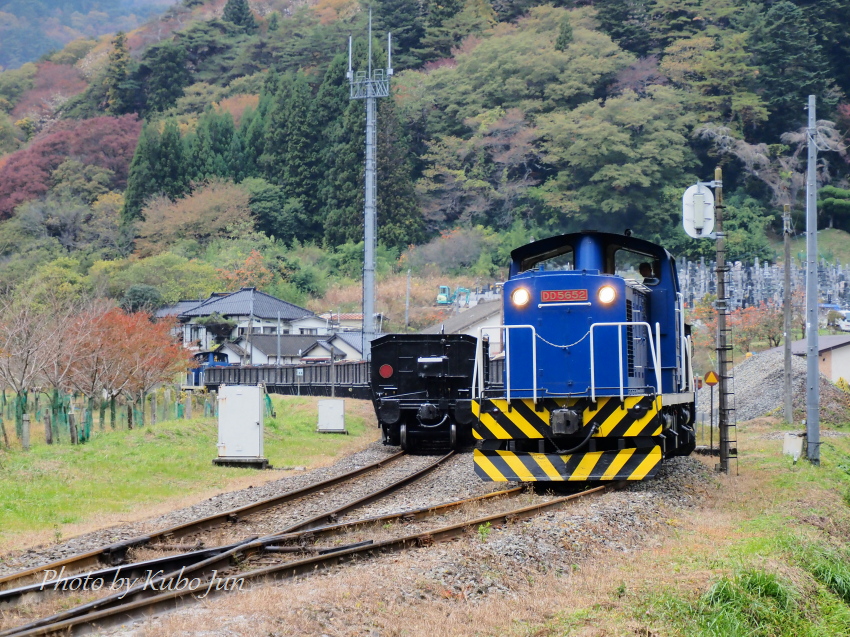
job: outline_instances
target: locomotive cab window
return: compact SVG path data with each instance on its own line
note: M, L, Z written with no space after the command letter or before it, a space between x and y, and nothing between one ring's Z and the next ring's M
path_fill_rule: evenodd
M613 246L612 254L609 254L609 268L617 275L625 279L631 279L646 285L657 285L660 280L660 261L652 255Z
M574 251L571 245L563 245L544 253L537 254L522 261L520 271L524 272L534 269L541 269L544 271L567 271L575 269Z

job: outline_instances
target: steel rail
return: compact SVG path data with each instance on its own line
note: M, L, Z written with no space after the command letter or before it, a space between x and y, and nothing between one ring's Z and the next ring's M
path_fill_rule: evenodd
M437 468L444 462L455 455L456 451L451 451L433 463L384 488L377 490L358 499L349 502L330 511L322 513L303 521L292 525L276 533L281 534L322 526L322 523L335 523L340 515L346 512L376 501L420 479Z
M57 577L47 582L43 581L39 584L32 584L0 592L0 608L11 608L23 602L38 602L52 593L78 590L84 586L84 582L99 579L115 581L118 577L138 577L146 573L161 569L171 571L225 552L247 541L260 539L255 537L233 544L196 550L189 553L183 553L65 577ZM276 543L287 545L298 542L293 548L310 552L316 548L305 544L319 537L332 536L351 528L384 524L398 520L409 522L440 514L467 504L502 497L515 497L523 491L523 486L514 488L414 509L406 509L401 511L298 531L263 537L263 542L266 552Z
M155 573L148 571L149 576L141 587L132 588L79 606L59 614L64 617L82 613L89 609L109 605L116 601L120 601L128 595L134 595L145 590L148 585L152 587L164 582L200 571L204 572L230 566L235 561L243 561L247 555L256 553L258 548L277 543L282 534L290 533L309 525L320 519L325 519L353 509L392 493L430 473L456 453L452 451L424 468L419 470L392 484L372 492L363 497L304 521L290 526L280 532L259 539L254 537L217 551L210 549L207 556L191 561L192 553L171 556L173 560L184 560L179 570L165 571L164 567ZM51 580L47 585L36 585L28 587L24 590L18 589L12 592L29 595L31 599L39 593L49 593L56 584ZM0 631L0 637L15 633L23 627ZM39 625L57 616L53 616L30 623L26 626ZM160 558L162 565L168 565L167 558ZM68 578L75 581L81 578Z
M169 556L63 577L61 572L57 573L55 578L48 580L46 573L41 583L35 583L12 589L0 591L0 610L7 610L22 603L36 603L53 593L69 591L73 593L85 588L89 581L116 581L120 575L121 579L142 577L144 573L166 568L178 569L227 551L245 542L245 540L238 543ZM255 536L251 540L259 538Z
M42 582L0 592L0 608L10 608L24 602L37 602L53 593L79 590L87 577L89 581L99 579L115 581L118 577L137 577L156 570L174 570L227 551L245 542L260 539L255 537L241 542L219 547L212 547L191 552L149 560L51 580L47 583ZM289 544L299 542L292 550L314 551L316 547L308 547L304 544L316 538L335 535L345 530L357 527L389 523L400 519L406 522L423 519L468 504L501 497L515 497L523 491L522 486L510 489L415 509L404 510L384 515L365 518L298 531L263 537L264 550L269 551L271 546L277 543Z
M409 522L440 514L451 509L475 502L502 497L510 497L517 496L523 491L523 487L515 487L510 489L435 505L412 509L314 528L307 530L272 536L269 540L276 542L303 542L310 541L315 538L338 534L342 531L360 526L383 524L399 520Z
M499 525L530 518L544 511L554 510L578 498L619 487L621 482L598 487L545 502L491 515L420 533L360 546L340 547L340 551L287 562L237 574L243 581L252 580L286 579L355 560L362 556L373 555L378 552L391 552L426 546L452 539L486 523ZM58 633L79 635L81 630L110 627L138 619L160 611L172 610L195 599L193 589L171 590L156 595L156 584L164 582L162 578L153 582L151 588L144 587L133 589L122 595L122 604L112 606L117 594L20 627L0 632L1 637L25 637ZM243 564L248 555L263 554L264 542L272 538L261 538L209 559L193 567L192 573L201 566L227 568ZM216 594L215 585L220 586L225 578L214 578L205 582L208 586L205 597ZM109 623L97 623L106 619Z
M84 553L8 575L0 578L0 591L18 587L40 580L46 571L52 570L58 572L63 568L67 571L83 572L87 569L103 566L116 566L125 563L128 551L160 540L173 540L201 531L205 531L229 522L236 522L245 517L305 496L373 471L393 462L406 454L401 451L382 460L335 477L221 513L215 514L157 531L151 534L140 536Z

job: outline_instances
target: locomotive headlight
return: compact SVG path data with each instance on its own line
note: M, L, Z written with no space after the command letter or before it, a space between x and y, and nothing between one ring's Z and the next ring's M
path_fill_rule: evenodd
M598 294L598 298L601 303L605 304L609 304L615 300L616 296L616 291L614 287L607 285L600 288Z
M514 304L519 307L525 306L529 303L531 296L529 291L525 288L520 287L513 291L511 295L511 299Z

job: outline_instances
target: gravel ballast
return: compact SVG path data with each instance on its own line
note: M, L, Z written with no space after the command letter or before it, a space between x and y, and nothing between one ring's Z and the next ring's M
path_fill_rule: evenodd
M780 348L757 354L745 359L733 368L733 384L735 416L737 422L742 422L766 415L782 415L784 403L784 351ZM850 404L850 397L821 373L820 378L820 411L822 420L827 423L839 424L845 422ZM804 357L792 356L792 389L795 418L798 422L805 417L806 389L806 361ZM698 411L709 412L711 389L705 385L698 393ZM714 407L717 408L719 398L715 389Z

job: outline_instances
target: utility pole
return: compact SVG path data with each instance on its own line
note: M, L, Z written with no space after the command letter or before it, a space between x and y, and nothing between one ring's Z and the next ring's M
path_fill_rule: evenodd
M729 269L726 262L725 237L723 230L723 212L725 208L722 196L722 171L718 166L715 170L715 202L716 264L717 296L716 304L717 318L717 345L719 386L718 417L720 454L719 472L729 474L730 441L729 436L731 409L729 405L729 396L728 383L730 379L729 370L729 353L731 349L728 337L730 332L727 328L728 302L726 287L726 276Z
M806 189L807 273L806 285L807 383L806 416L808 460L815 465L820 464L819 398L819 372L818 317L818 264L816 204L817 195L816 168L817 161L815 95L808 95L808 126L807 130L808 150L807 182Z
M409 318L410 296L411 270L412 269L408 269L407 274L406 296L405 315L405 329L409 328Z
M350 99L365 99L367 116L366 131L364 230L363 311L362 354L365 361L370 359L371 342L375 337L375 279L376 211L377 177L376 172L376 98L389 96L389 80L393 73L391 62L391 34L388 34L387 47L387 68L372 70L372 21L370 8L368 34L368 72L362 71L352 72L352 38L349 36L349 68L347 74L350 84Z
M785 203L783 215L784 257L784 297L783 301L784 319L784 403L785 421L789 424L793 423L791 353L791 304L792 300L791 281L791 228L790 205Z
M254 294L255 288L251 288L250 306L249 315L249 322L247 338L249 353L248 365L253 365L253 338L252 338L254 314Z
M718 360L719 403L718 407L719 446L720 462L716 467L718 471L729 474L729 459L737 457L737 449L731 445L737 441L730 437L730 432L735 426L732 414L734 408L730 403L731 392L730 385L732 378L730 367L731 357L730 330L727 326L728 302L726 277L729 270L726 259L725 240L726 235L723 230L723 219L722 170L717 166L713 182L699 182L686 190L683 196L683 226L686 233L693 238L710 238L716 240L716 263L717 299L715 303L717 318L716 348ZM708 188L714 188L714 195Z
M330 371L331 393L331 397L334 398L335 396L336 374L335 371L335 359L334 355L335 349L332 343L328 340L328 345L330 349Z

